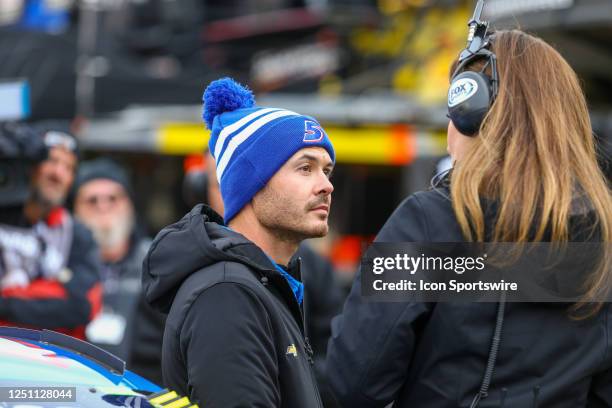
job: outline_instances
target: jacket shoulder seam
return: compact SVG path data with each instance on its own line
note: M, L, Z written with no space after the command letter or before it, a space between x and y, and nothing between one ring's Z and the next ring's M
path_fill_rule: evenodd
M425 210L422 204L418 194L415 194L414 197L415 201L418 206L420 211L423 215L423 222L425 230L426 240L429 241L430 239L430 229L429 225L427 212Z

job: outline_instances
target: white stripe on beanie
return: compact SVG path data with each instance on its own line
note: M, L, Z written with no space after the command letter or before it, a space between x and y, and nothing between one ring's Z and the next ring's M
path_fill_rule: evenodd
M227 138L233 133L238 130L243 126L250 121L259 117L263 115L271 112L281 110L277 108L263 108L265 109L260 109L244 117L230 125L229 125L222 130L219 135L215 147L213 156L217 161L219 158L219 156Z
M217 164L217 176L219 183L224 172L236 149L253 134L258 130L267 124L277 119L288 116L300 116L300 114L286 110L281 110L267 115L257 120L242 131L236 134L230 141L227 147Z

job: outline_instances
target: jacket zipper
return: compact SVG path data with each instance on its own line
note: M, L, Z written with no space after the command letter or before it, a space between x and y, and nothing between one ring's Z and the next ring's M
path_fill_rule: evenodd
M318 384L316 377L314 373L314 367L313 350L310 344L308 337L304 337L304 348L306 352L306 356L309 364L308 370L310 373L311 379L316 390L316 397L319 407L323 407L323 405Z
M305 349L307 354L307 358L311 366L314 366L314 362L313 358L314 352L312 348L308 337L305 336L304 339L305 345Z
M312 347L308 336L307 315L306 309L307 297L304 290L304 294L301 307L302 315L303 334L304 340L304 347L306 351L307 360L310 365L309 369L311 377L311 379L316 390L316 395L319 407L323 407L323 405L321 397L317 379L314 373L314 357L313 359L314 352ZM301 257L298 257L297 262L298 274L305 286L305 283L301 274L301 270L302 262Z
M309 366L309 368L311 379L316 390L316 396L319 407L323 407L322 399L321 398L317 380L314 373L314 361L313 357L314 353L307 334L306 317L306 296L304 295L301 307L297 302L294 295L283 276L283 280L291 296L292 300L297 305L299 312L299 318L295 319L301 331L303 338L303 344ZM269 279L263 276L260 280L265 287L269 284ZM301 258L297 259L298 271L301 271Z

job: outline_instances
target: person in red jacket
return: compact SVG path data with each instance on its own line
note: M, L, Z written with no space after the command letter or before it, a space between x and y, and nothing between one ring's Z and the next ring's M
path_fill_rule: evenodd
M22 206L22 210L5 230L26 239L14 239L3 242L3 272L0 276L0 325L16 326L59 331L83 339L85 325L100 311L102 294L99 275L99 262L97 258L97 248L90 232L73 218L63 206L72 184L78 159L76 139L67 132L47 129L41 132L48 151L48 157L34 167L31 177L30 196ZM19 248L20 242L28 242L28 238L39 245Z

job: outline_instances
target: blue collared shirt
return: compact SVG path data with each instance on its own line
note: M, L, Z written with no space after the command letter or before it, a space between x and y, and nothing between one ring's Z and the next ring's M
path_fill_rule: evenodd
M275 267L288 282L299 304L301 305L303 301L304 291L304 284L296 279L292 276L273 260L269 257L268 257Z

